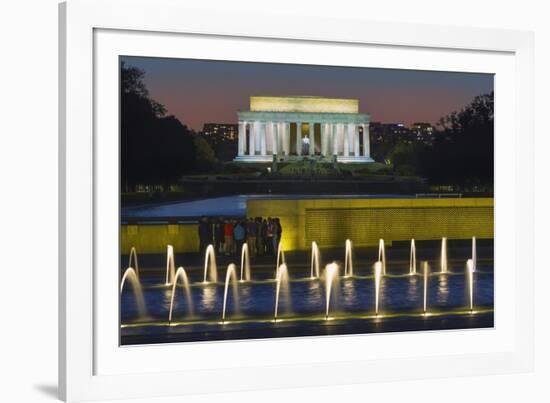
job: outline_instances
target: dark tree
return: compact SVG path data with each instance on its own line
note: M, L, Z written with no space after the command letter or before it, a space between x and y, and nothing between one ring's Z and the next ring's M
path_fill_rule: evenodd
M194 138L195 160L194 163L197 170L203 172L211 170L215 166L216 160L216 156L212 148L206 140L202 136L196 135Z
M209 136L204 138L213 150L218 160L224 162L229 162L233 160L237 154L238 150L238 144L237 139L230 139L219 136Z
M421 158L424 151L425 145L419 142L411 143L405 142L403 143L397 143L388 155L392 164L393 164L395 173L399 175L410 175L412 176L420 174Z
M455 112L441 119L439 123L440 129L432 146L425 149L421 158L422 172L433 185L453 185L467 190L486 189L492 189L493 185L494 165L494 97L492 92L477 97L461 111Z
M142 112L145 112L152 117L161 117L165 115L166 111L164 106L149 98L149 93L143 81L145 74L142 70L132 66L126 67L123 61L121 64L121 105L123 108L126 106L132 107L132 105L126 105L126 102L131 101L141 103Z
M121 185L123 191L134 191L137 185L161 185L165 189L183 175L204 169L208 164L201 160L201 155L212 156L203 150L198 155L195 138L195 134L173 116L165 116L166 110L163 105L151 99L143 81L144 72L134 67L128 67L121 63L121 91L120 95L121 115Z

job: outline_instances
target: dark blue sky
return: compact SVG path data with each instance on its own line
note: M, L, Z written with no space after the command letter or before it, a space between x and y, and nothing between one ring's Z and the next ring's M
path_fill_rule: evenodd
M248 110L250 95L311 95L360 99L360 112L371 113L371 121L411 123L421 121L435 124L442 116L464 107L476 96L493 91L493 74L487 74L342 67L285 64L234 62L201 60L137 57L120 57L126 64L145 70L145 82L152 98L164 105L168 111L193 129L199 130L205 122L237 123L237 110Z

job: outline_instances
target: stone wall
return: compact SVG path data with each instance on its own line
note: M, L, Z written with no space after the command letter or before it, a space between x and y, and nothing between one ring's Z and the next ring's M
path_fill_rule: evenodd
M123 224L121 227L121 254L128 254L132 246L136 247L139 254L144 253L165 253L168 244L173 245L175 252L193 252L198 251L199 247L198 232L198 224L149 224L145 223L143 224Z
M250 200L247 205L247 216L279 217L283 228L283 246L285 250L309 250L312 241L316 241L320 247L342 246L347 238L353 240L355 246L376 246L380 237L385 239L388 245L393 241L414 239L423 240L435 240L444 236L450 239L467 239L475 236L479 239L493 239L493 198L444 198L442 199L348 199L316 200Z

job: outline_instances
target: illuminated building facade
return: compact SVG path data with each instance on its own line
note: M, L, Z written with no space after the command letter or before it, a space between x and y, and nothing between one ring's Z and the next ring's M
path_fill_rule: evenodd
M370 152L369 125L371 115L359 112L359 101L355 99L344 99L303 96L282 97L260 96L251 96L250 101L250 110L238 112L238 154L234 161L250 162L293 161L308 158L335 161L344 163L365 162L373 162Z

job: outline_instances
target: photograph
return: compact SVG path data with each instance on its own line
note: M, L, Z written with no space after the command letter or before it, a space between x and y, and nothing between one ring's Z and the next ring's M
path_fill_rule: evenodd
M519 4L494 1L465 0L450 8L435 0L368 2L341 0L336 2L231 0L25 0L0 4L5 40L2 44L3 101L1 170L3 174L2 373L1 401L8 402L290 403L393 402L412 403L547 402L550 376L549 261L546 251L550 230L548 167L550 144L546 120L550 82L550 25L544 2L528 0Z
M494 239L494 74L453 71L416 70L329 65L293 64L132 56L119 56L119 128L119 189L119 291L120 345L128 345L401 332L494 328Z

